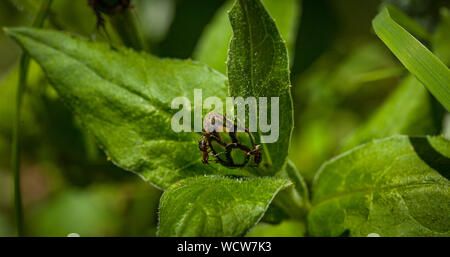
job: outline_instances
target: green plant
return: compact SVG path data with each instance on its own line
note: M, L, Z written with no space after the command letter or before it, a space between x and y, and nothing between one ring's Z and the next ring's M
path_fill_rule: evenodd
M13 124L13 132L12 153L11 157L12 161L12 169L14 173L14 197L15 215L17 226L17 232L18 236L23 236L23 220L22 201L20 183L20 137L21 105L24 92L26 89L26 84L30 60L30 57L26 53L21 56L20 65L19 77L16 95L16 102L14 119ZM46 0L41 5L34 21L33 22L33 27L42 27L49 10L51 4L51 0Z
M388 114L398 106L407 108L405 114L418 106L402 104L412 94L429 104L425 91L415 92L421 81L444 107L449 108L450 78L448 67L414 38L410 33L388 18L393 9L387 6L374 21L374 28L378 35L420 82L411 77L406 80L394 99L390 99L360 133L350 140L346 147L352 149L324 163L316 175L310 193L300 173L288 157L294 123L288 55L286 45L273 20L259 0L236 0L229 14L233 34L229 45L226 76L201 63L189 60L160 59L150 54L121 47L113 49L107 44L88 41L59 32L32 28L8 28L4 31L19 43L27 53L39 63L61 98L81 120L85 129L91 133L113 163L132 172L164 191L160 203L158 235L163 236L243 236L261 220L270 221L288 219L299 225L300 235L323 236L363 236L374 233L384 236L449 236L450 222L448 215L450 209L449 200L450 142L441 136L403 136L395 134L409 134L417 120L411 113L402 123L395 123L396 116ZM173 97L184 96L194 102L193 88L203 89L203 97L214 96L224 99L228 96L280 97L280 136L276 143L261 143L262 162L259 168L248 166L236 169L229 169L215 162L205 166L198 150L199 133L187 132L176 133L170 130L170 117L176 112L170 108ZM425 134L434 129L432 124L415 130ZM430 37L415 25L413 31L421 36ZM385 130L376 129L387 120L391 127ZM255 139L259 144L261 133L253 133ZM433 110L424 109L424 117ZM400 42L412 47L399 47ZM432 114L442 117L442 111ZM401 15L403 21L412 22Z

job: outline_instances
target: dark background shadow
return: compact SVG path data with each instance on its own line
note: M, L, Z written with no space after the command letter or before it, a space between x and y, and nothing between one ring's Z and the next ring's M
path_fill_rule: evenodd
M450 179L450 158L444 156L433 148L433 147L425 137L409 137L409 140L415 151L421 160L422 159L429 166L434 169L447 179Z

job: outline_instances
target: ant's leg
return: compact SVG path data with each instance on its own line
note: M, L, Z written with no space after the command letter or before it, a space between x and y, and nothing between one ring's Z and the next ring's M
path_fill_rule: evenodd
M260 150L260 145L257 145L255 148L247 152L247 154L253 154L258 151Z
M248 129L246 133L250 136L249 137L253 148L257 147L255 145L254 139L251 133L249 131L248 133Z
M213 156L217 158L218 156L222 154L226 154L227 152L228 151L225 151L221 152L214 154L210 155Z
M238 147L238 143L232 142L234 143L231 143L227 145L226 146L227 151L228 149L234 147Z

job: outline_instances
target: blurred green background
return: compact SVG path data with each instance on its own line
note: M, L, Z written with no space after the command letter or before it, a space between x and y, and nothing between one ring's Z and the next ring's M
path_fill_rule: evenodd
M394 91L400 87L407 72L376 36L371 27L371 21L386 2L400 8L431 32L435 31L440 21L440 11L450 1L440 0L297 0L295 13L297 20L291 25L290 52L291 71L296 123L290 156L309 184L323 162L362 141L365 132L359 129L383 104ZM92 137L81 129L79 122L58 99L57 95L49 85L37 64L32 63L22 110L22 185L27 236L66 236L70 233L77 233L83 236L154 236L156 231L158 202L161 192L131 173L113 166L96 146ZM229 5L223 0L134 0L133 10L151 53L161 57L190 58L196 59L196 50L204 35L208 24L218 18ZM0 236L14 236L14 228L10 160L13 116L18 73L18 60L21 52L19 47L1 32L0 40ZM86 1L54 0L45 27L63 30L89 38L120 44L118 37L107 25L110 39L96 29L96 18ZM0 26L25 26L31 24L37 1L3 0L0 4ZM293 236L305 227L289 220L276 226L261 223L249 235L283 235ZM416 91L431 99L430 109L439 114L437 119L429 118L418 132L426 130L430 134L446 133L443 118L444 113L424 89ZM223 33L217 31L211 35L220 41ZM273 6L279 0L265 0Z

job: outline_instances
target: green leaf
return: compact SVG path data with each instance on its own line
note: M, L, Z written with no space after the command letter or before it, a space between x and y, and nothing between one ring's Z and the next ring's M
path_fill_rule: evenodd
M221 177L209 176L211 177L198 177L182 180L172 186L163 194L160 204L160 213L159 236L242 236L261 219L275 195L281 190L292 184L285 179L265 178L246 179L244 180Z
M284 220L286 220L290 218L288 214L285 213L281 208L274 204L271 204L265 213L262 219L261 218L261 222L272 224L278 224Z
M309 196L308 188L303 178L295 166L292 161L288 160L288 162L284 169L279 173L278 172L277 176L290 180L294 186L290 187L285 190L281 191L276 197L273 204L280 208L291 217L299 220L303 220L308 212L310 207Z
M310 207L308 186L300 173L297 169L292 161L288 160L287 164L283 170L276 174L276 177L287 179L293 183L294 185L278 193L263 218L262 222L273 224L278 224L284 220L291 218L296 220L305 221Z
M204 174L245 175L245 171L238 169L230 170L215 164L206 166L201 163L201 154L198 149L199 134L186 132L176 133L171 129L171 117L177 110L170 109L173 98L186 95L193 103L193 88L203 89L203 97L214 96L226 98L226 77L197 62L166 59L162 60L145 53L138 53L124 48L112 49L106 44L90 42L58 32L25 28L5 29L7 34L14 39L41 65L49 80L65 103L79 116L84 125L95 137L97 141L114 163L120 167L133 172L161 188L166 188L173 183L183 178Z
M233 1L229 0L219 9L209 25L205 29L194 51L193 58L207 64L211 67L225 74L226 72L226 64L229 42L232 35L232 32L227 15L228 10L232 7ZM300 18L300 1L294 0L279 0L275 1L271 0L264 0L262 1L268 12L274 19L280 32L287 42L289 51L289 56L293 58L297 28Z
M441 124L444 111L417 79L411 75L406 78L372 117L361 127L354 132L346 141L343 145L343 149L347 150L373 139L387 137L400 134L417 136L422 135L436 135L440 133Z
M449 48L450 42L450 10L446 8L442 8L440 11L441 17L441 21L436 30L433 36L432 41L433 52L435 53L437 57L441 59L446 65L450 65L450 46Z
M366 236L370 233L376 233L382 236L450 236L450 228L450 184L448 179L450 175L450 141L440 137L417 137L396 136L385 139L377 140L355 148L325 163L319 171L315 179L313 186L312 208L308 217L308 231L313 236L337 236L347 234L351 236Z
M285 220L279 224L273 225L274 224L261 223L257 224L254 228L252 228L246 236L249 237L302 237L305 235L306 229L304 224L300 222L293 220Z
M427 37L425 33L413 25L411 20L398 10L391 6L387 6L379 13L373 21L373 26L376 33L380 38L411 73L417 77L446 109L450 111L450 69L430 51L405 29L409 29L414 33L420 37Z
M288 58L285 43L277 29L273 20L258 0L238 0L235 4L229 14L233 32L229 51L228 62L229 92L232 97L279 97L279 137L277 143L262 144L263 162L261 166L265 168L261 173L273 175L285 165L287 158L293 124L293 114L289 75ZM259 143L259 137L255 140Z

